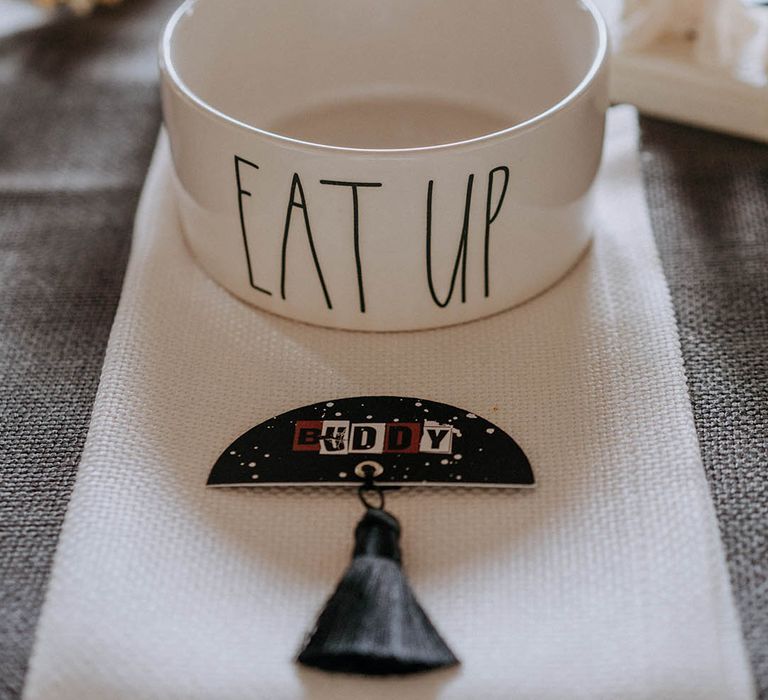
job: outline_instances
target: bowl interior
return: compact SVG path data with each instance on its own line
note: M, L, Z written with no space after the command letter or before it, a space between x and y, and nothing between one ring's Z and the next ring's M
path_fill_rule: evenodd
M165 61L178 82L200 102L229 117L262 130L307 142L355 148L414 148L458 142L501 131L526 121L557 105L580 86L599 58L604 37L594 13L579 0L257 0L199 0L188 3L171 24L164 43Z

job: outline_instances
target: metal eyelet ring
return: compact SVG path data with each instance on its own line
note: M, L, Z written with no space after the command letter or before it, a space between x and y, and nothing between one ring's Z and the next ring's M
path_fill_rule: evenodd
M384 473L384 467L378 462L371 460L366 460L357 464L354 470L355 474L359 477L365 479L371 478L372 479L377 477Z
M363 505L368 509L383 510L385 503L385 498L383 488L374 482L375 477L379 476L383 473L384 469L380 463L371 460L367 460L359 463L355 468L355 474L364 480L358 490L358 495ZM377 501L370 500L373 493Z
M362 484L358 490L359 499L366 509L373 510L384 510L385 506L385 499L384 490L377 485L369 486Z

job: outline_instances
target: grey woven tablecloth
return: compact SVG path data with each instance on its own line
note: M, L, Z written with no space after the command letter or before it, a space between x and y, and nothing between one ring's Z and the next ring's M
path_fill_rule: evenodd
M0 700L19 697L56 543L85 435L129 248L133 214L160 121L154 57L157 35L176 0L131 0L124 5L83 20L58 14L41 26L0 35L0 454ZM648 119L642 122L644 171L654 230L674 302L705 468L712 487L738 606L762 698L768 699L768 147Z

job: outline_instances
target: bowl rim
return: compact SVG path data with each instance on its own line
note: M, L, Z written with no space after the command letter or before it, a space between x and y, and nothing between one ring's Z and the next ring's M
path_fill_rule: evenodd
M533 129L552 116L564 110L586 93L602 70L609 53L609 36L606 21L592 0L573 0L589 12L598 30L598 45L589 69L577 86L552 106L528 119L509 127L475 137L441 144L403 148L373 148L351 147L312 142L284 135L255 126L224 113L200 97L182 80L171 58L173 35L180 21L199 0L185 0L171 15L160 37L158 66L164 81L189 105L208 116L222 121L231 126L290 147L326 152L342 152L382 156L415 154L460 149L466 147L479 146Z

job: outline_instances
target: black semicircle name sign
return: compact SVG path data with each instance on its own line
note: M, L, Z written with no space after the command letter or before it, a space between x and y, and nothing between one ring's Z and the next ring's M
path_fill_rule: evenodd
M535 483L533 472L525 453L513 438L493 423L464 409L425 399L391 396L363 396L329 400L295 409L271 418L245 432L226 449L213 466L207 482L208 486L295 486L299 485L358 486L364 478L361 463L376 464L376 482L401 486L532 487Z

